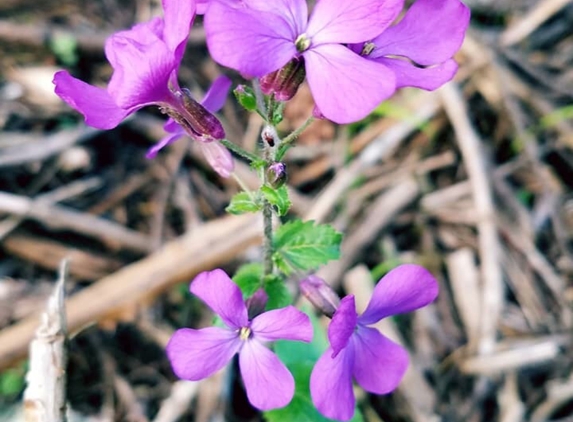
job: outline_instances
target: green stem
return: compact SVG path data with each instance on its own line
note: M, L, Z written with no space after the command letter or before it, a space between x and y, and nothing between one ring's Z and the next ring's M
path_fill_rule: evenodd
M273 253L272 240L273 236L272 217L272 207L270 203L265 199L263 202L263 222L264 226L263 249L264 276L271 275L273 272L273 259L272 261Z
M276 161L280 161L283 157L292 144L301 133L308 128L308 126L316 119L311 115L300 127L295 130L282 140L279 146L278 151L276 155Z
M220 140L220 142L230 150L237 154L238 155L250 161L251 162L255 162L260 161L260 158L254 154L251 153L242 148L226 139Z

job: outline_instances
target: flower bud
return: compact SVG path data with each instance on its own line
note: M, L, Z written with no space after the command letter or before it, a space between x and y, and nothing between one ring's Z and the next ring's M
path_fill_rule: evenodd
M330 318L332 318L340 303L340 299L336 293L325 281L318 277L311 275L300 282L300 291L317 309Z
M254 111L257 109L256 98L253 89L247 86L243 85L238 85L236 89L233 92L238 102L248 111Z
M268 184L273 188L277 189L284 185L287 179L287 173L285 164L281 162L274 162L267 168L266 175L266 179Z
M268 294L261 288L256 291L250 298L246 300L246 304L248 312L248 316L250 320L251 320L258 315L264 312L266 305L268 301Z
M279 101L288 101L295 95L300 85L304 81L306 74L304 64L304 58L300 57L301 58L294 58L288 62L285 66L278 70L264 76L260 80L260 84L262 92L267 95L274 94L274 97Z
M165 112L185 129L193 139L204 142L208 142L221 140L225 138L225 132L219 120L201 104L192 98L190 91L184 88L178 92L181 107L179 110L169 109Z

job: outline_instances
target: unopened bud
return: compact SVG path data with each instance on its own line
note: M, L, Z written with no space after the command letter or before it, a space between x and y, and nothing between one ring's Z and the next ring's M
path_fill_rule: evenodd
M325 281L318 277L311 275L300 282L300 291L317 309L330 318L331 318L339 306L340 300L335 291Z
M253 89L247 86L243 85L238 85L236 89L233 92L237 100L246 110L250 111L254 111L257 109L256 98Z
M201 104L192 98L190 92L186 89L182 89L179 96L182 109L178 110L170 109L166 110L167 114L183 127L194 139L205 142L217 141L225 138L225 132L219 120Z
M255 317L264 312L266 305L268 301L268 294L262 289L258 289L250 298L246 300L246 304L248 312L248 316L251 321Z
M288 101L295 95L299 87L304 80L306 75L304 64L304 57L294 58L288 62L285 66L278 70L264 76L260 80L261 91L267 95L274 94L274 97L279 101Z
M268 168L266 172L266 179L268 184L275 189L279 188L284 185L287 179L287 173L285 164L281 162L273 162Z

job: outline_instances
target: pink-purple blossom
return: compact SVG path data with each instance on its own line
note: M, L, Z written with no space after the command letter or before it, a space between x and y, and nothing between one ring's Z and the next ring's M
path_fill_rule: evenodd
M451 58L460 46L469 21L469 9L457 0L418 0L400 23L390 26L402 9L404 0L319 0L308 19L307 0L211 0L205 16L205 25L209 50L214 59L221 64L235 69L248 76L261 77L278 70L295 57L304 62L307 79L317 107L316 115L325 117L337 123L349 123L365 117L382 101L391 96L398 87L415 86L426 89L434 89L453 77L458 65Z
M458 68L457 64L452 58L461 46L469 23L470 9L458 0L417 0L409 9L405 15L397 24L390 27L369 42L352 46L353 50L367 58L383 64L394 72L396 79L396 88L410 86L430 90L436 89L453 78Z
M209 104L201 105L191 97L189 91L179 86L177 76L195 14L196 1L163 0L164 18L157 17L147 22L135 25L133 28L113 34L106 42L105 54L114 70L106 89L91 85L73 77L66 71L57 72L54 77L55 92L72 107L84 115L86 124L101 129L112 129L128 116L138 110L149 105L156 105L177 123L168 125L168 129L183 131L193 139L200 142L203 151L210 164L223 176L229 176L233 168L232 156L218 141L225 137L224 129L218 119L208 110ZM162 147L180 136L168 136L149 152L153 155ZM222 91L218 90L219 98ZM215 112L215 106L210 109Z
M425 268L407 263L392 270L378 282L368 306L362 315L358 316L353 295L347 296L342 299L333 317L328 329L328 337L331 345L319 359L312 371L310 382L310 389L313 402L316 407L324 416L339 420L350 420L354 414L355 402L352 386L353 378L364 390L377 394L384 394L393 391L399 384L407 368L409 360L406 350L383 335L375 328L369 326L388 316L409 312L427 305L438 296L438 283Z
M213 58L222 65L236 69L245 75L260 77L279 69L296 56L304 60L307 79L315 101L322 114L329 119L339 123L346 123L358 120L366 116L384 99L389 97L395 90L395 74L383 64L364 58L344 45L365 42L377 36L393 22L402 8L403 0L319 0L309 18L306 0L245 0L241 1L211 1L205 16L205 26L208 47Z
M190 291L204 301L222 320L226 328L212 327L201 329L186 328L177 330L167 345L167 354L177 377L188 380L200 380L209 376L226 366L233 356L238 353L240 370L248 398L252 405L262 410L268 410L285 406L290 402L294 394L294 380L292 375L278 357L263 344L281 339L304 341L308 342L312 340L312 327L308 316L292 306L265 312L249 320L247 307L239 289L223 270L217 269L199 274L191 283Z

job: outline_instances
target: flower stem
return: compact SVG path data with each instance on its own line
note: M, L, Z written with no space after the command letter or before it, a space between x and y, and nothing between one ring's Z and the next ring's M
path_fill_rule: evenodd
M273 272L273 251L272 240L273 236L272 217L272 205L265 199L263 202L263 211L262 209L263 217L264 230L263 245L263 266L264 276L271 275Z
M292 144L301 133L308 128L308 127L315 119L311 114L306 120L300 127L295 130L282 140L279 146L278 151L276 156L276 160L280 161L283 157Z
M238 155L250 161L251 162L256 162L260 161L260 158L254 154L251 153L242 148L226 139L222 139L224 140L220 140L220 141L224 146Z

